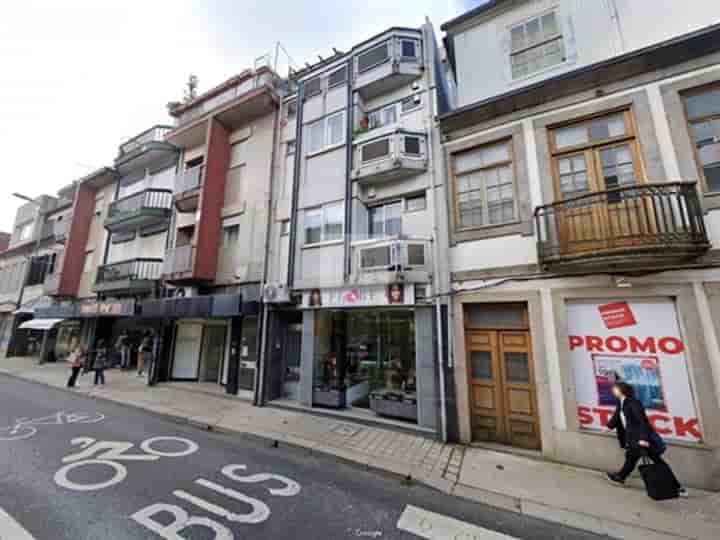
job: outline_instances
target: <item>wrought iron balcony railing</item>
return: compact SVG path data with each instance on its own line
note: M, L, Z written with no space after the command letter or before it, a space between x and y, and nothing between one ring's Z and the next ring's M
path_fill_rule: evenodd
M536 208L535 215L539 264L546 266L570 264L584 266L599 264L634 266L670 259L696 258L710 248L703 218L703 213L695 183L674 182L667 183L636 185L587 194Z

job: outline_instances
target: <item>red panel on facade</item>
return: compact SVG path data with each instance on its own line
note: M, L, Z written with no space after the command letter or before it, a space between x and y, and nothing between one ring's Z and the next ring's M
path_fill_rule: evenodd
M85 252L95 205L95 191L87 185L80 184L75 195L71 224L65 247L59 286L57 296L77 296L85 262Z
M193 278L210 281L215 279L219 252L219 248L222 236L222 210L224 203L225 185L230 153L229 135L228 131L218 120L213 118L208 123L205 169L205 176L198 206L199 218L195 234L195 256Z

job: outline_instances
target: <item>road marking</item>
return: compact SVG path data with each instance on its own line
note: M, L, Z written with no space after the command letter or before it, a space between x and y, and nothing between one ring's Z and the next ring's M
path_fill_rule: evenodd
M514 537L483 528L452 518L407 504L397 524L397 528L430 540L519 540Z
M29 533L15 520L0 507L0 540L35 540L35 538Z

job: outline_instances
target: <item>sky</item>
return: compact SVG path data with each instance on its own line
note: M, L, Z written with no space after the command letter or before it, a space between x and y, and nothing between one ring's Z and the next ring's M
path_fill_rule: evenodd
M419 27L428 15L439 36L442 23L482 2L469 0L301 0L286 1L216 0L125 0L119 3L94 0L23 0L5 5L0 20L0 156L4 162L0 178L0 230L10 231L19 202L10 195L16 191L31 197L56 193L58 189L100 167L112 164L119 144L155 124L171 123L164 104L181 98L184 84L190 72L198 76L201 93L253 64L255 58L274 51L278 40L298 65L333 53L331 47L343 50L393 25Z

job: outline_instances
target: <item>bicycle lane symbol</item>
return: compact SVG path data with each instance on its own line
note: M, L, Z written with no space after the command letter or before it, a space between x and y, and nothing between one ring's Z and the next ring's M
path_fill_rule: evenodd
M167 457L171 458L188 456L198 451L198 445L194 442L184 438L168 436L159 436L144 440L139 446L143 453L128 453L135 447L135 443L119 441L98 441L89 437L80 437L71 440L71 445L80 447L81 451L64 457L61 462L66 464L55 473L54 478L55 483L64 488L76 491L99 491L121 483L127 477L128 471L126 466L121 462L138 461L155 461ZM97 482L89 483L74 481L69 477L71 472L89 466L99 466L112 469L112 475L109 479ZM169 443L180 444L184 449L172 451L162 450L154 447L160 443Z
M47 425L88 424L96 423L105 419L104 415L100 413L67 413L64 411L59 411L48 416L34 419L24 418L20 418L16 419L14 425L0 428L0 441L16 441L30 438L38 432L38 426Z

